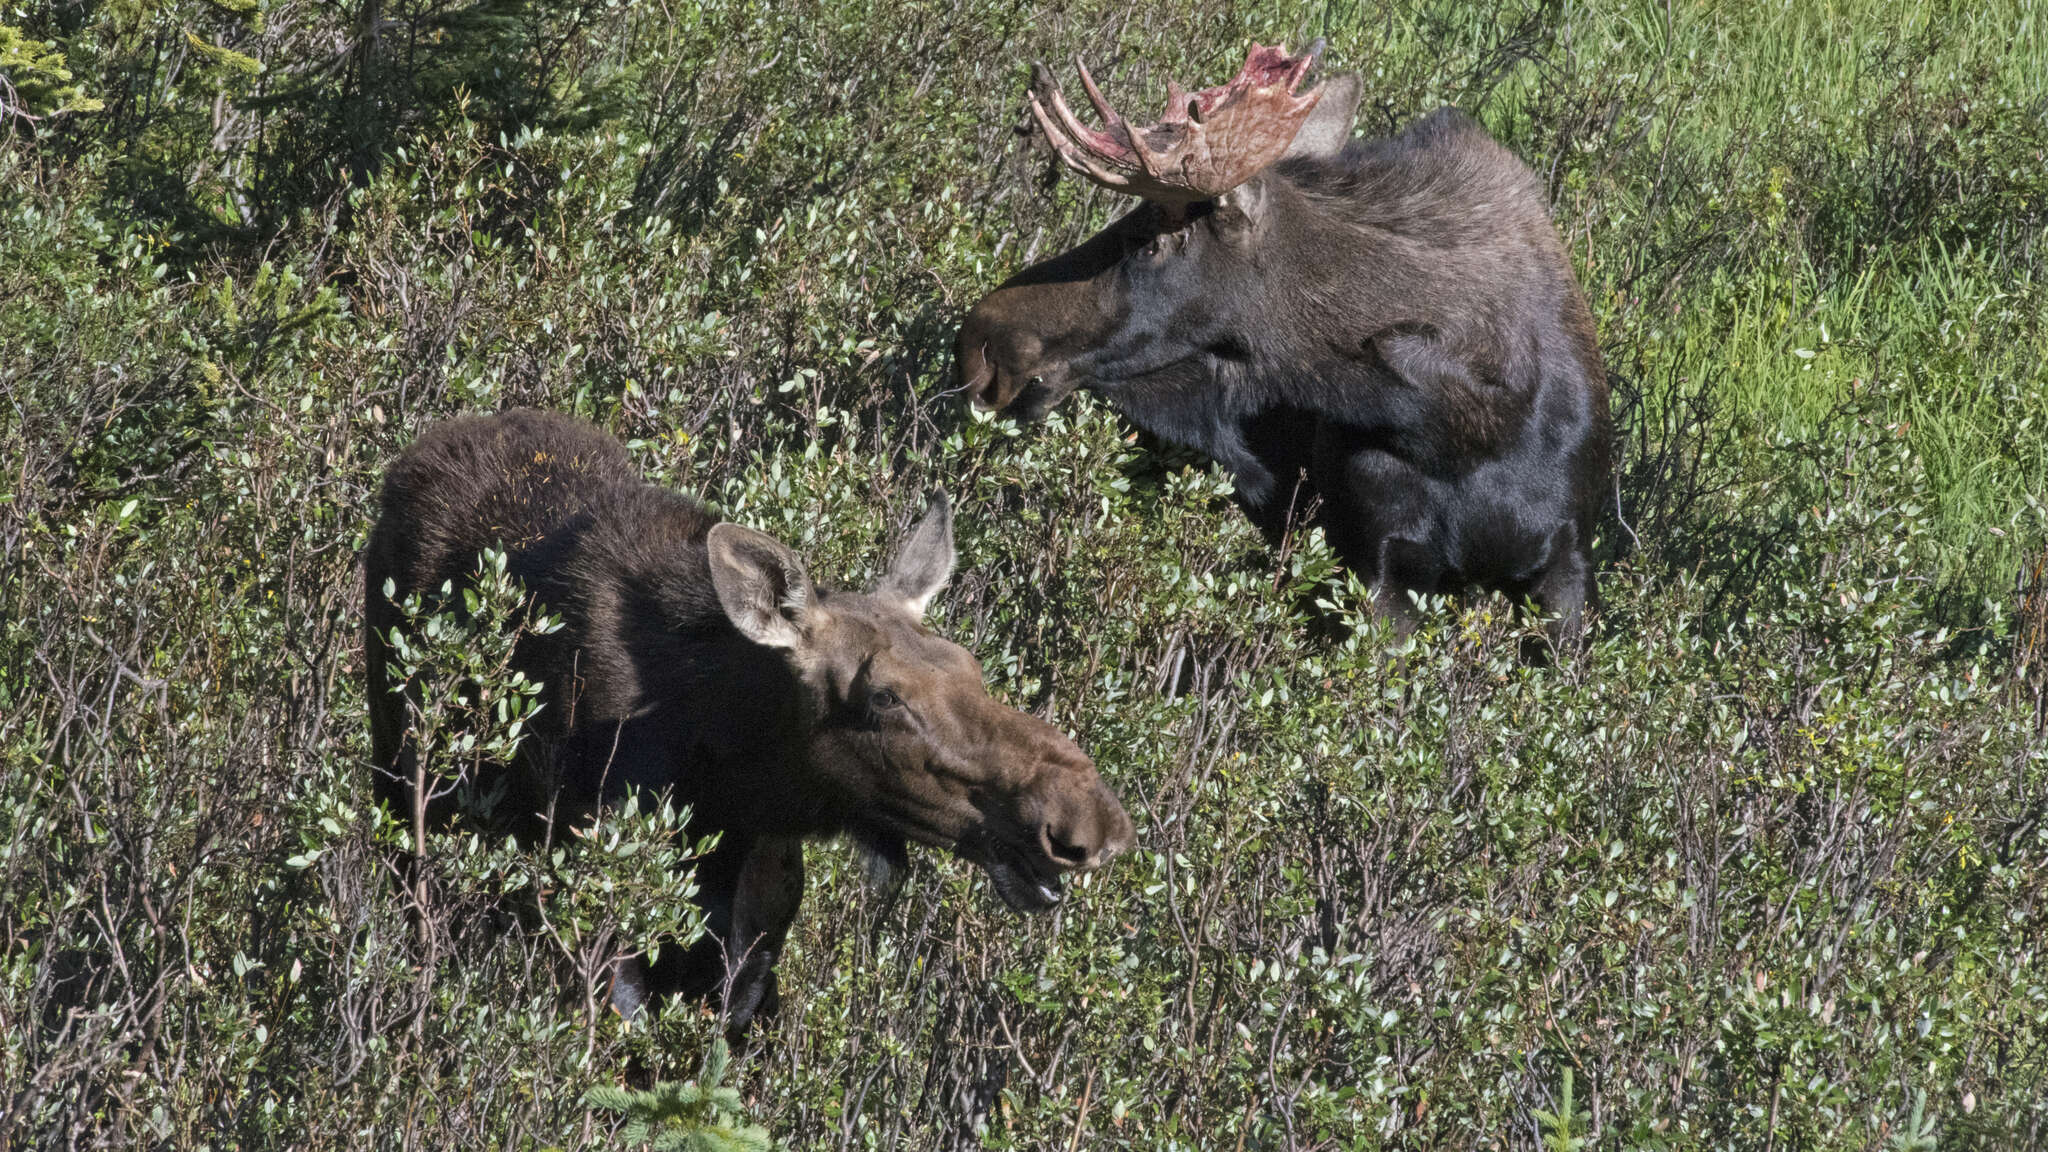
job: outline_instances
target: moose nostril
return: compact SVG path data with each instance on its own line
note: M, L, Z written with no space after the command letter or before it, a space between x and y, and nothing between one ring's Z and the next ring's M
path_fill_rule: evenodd
M1084 846L1068 839L1050 825L1046 825L1041 832L1044 848L1049 858L1065 867L1074 868L1086 867L1090 859L1090 851Z

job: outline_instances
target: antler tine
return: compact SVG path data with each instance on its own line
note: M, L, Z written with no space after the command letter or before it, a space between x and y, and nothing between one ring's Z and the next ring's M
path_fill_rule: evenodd
M1101 93L1081 58L1077 55L1074 60L1083 86L1098 115L1106 126L1123 122L1122 118L1113 110Z
M1100 151L1100 145L1092 137L1097 135L1077 118L1065 101L1059 89L1055 87L1050 92L1053 113L1056 117L1063 137L1074 144L1081 146L1084 151ZM1043 116L1042 106L1034 92L1032 105Z

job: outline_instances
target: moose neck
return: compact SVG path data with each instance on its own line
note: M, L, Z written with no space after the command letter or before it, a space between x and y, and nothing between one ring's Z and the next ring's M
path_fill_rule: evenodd
M1162 318L1151 334L1126 331L1116 345L1078 359L1075 372L1140 428L1208 455L1233 474L1242 497L1257 506L1276 496L1281 476L1302 461L1281 459L1251 425L1266 412L1354 410L1372 397L1401 398L1385 386L1384 367L1373 354L1372 338L1382 331L1432 323L1419 243L1401 230L1406 220L1353 217L1347 204L1304 191L1285 175L1274 173L1259 178L1257 231L1240 248L1242 266L1229 280L1226 299L1198 302L1202 315L1191 325L1185 313ZM1128 305L1139 320L1151 302L1133 299Z
M689 804L706 827L745 827L781 834L814 834L837 830L850 803L811 762L809 739L819 720L812 693L782 655L717 626L684 634L660 629L632 636L639 677L634 695L641 708L628 723L639 730L637 743L688 759L688 764L648 764L654 779L678 781ZM636 735L629 728L619 741L621 763Z

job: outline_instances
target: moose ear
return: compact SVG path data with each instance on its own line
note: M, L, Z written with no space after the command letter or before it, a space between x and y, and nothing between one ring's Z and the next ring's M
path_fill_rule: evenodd
M1336 156L1352 138L1357 110L1362 94L1362 85L1357 75L1347 73L1323 82L1321 97L1302 125L1282 159L1301 157L1329 158Z
M1240 244L1247 243L1263 219L1267 197L1265 181L1253 179L1217 197L1210 218L1218 232Z
M756 643L775 648L796 649L805 644L813 598L811 582L800 559L792 550L765 534L729 522L713 526L706 540L712 583L725 613L738 630Z
M948 582L955 559L950 504L943 491L934 494L926 511L900 547L887 574L876 591L878 595L901 602L912 614L921 615L931 600Z

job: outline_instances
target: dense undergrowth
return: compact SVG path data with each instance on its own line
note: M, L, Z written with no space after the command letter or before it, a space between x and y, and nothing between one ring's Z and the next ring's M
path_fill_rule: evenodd
M2048 434L2048 33L2038 4L1695 3L1004 6L987 0L826 2L66 0L0 10L0 1101L0 1147L609 1146L661 1107L722 1107L796 1148L2018 1148L2048 1145L2048 591L2042 586ZM971 868L924 853L897 899L868 892L846 848L817 845L777 1018L725 1067L705 1068L716 1022L688 1012L632 1028L600 1007L608 957L681 920L672 811L623 813L549 860L451 834L410 889L382 865L400 831L370 811L356 563L380 466L434 418L522 403L582 412L627 437L648 472L802 548L823 574L856 583L937 484L956 497L964 567L937 612L1007 696L1074 731L1132 810L1141 845L1045 919L1010 919ZM1114 198L1058 177L1019 129L1024 62L1084 52L1133 104L1234 68L1248 41L1319 36L1368 79L1362 129L1380 133L1444 101L1464 106L1541 171L1601 324L1624 435L1595 642L1528 669L1503 604L1443 606L1413 638L1379 632L1313 538L1273 555L1229 505L1226 480L1081 400L1035 429L969 421L946 391L951 324L998 276L1099 226Z

